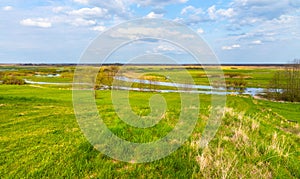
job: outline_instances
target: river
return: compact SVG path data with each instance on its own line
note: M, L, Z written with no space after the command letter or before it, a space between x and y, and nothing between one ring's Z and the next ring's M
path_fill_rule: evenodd
M236 94L245 94L253 96L264 93L265 89L263 88L246 88L242 91L237 91L231 90L229 91L225 88L215 88L211 86L203 85L198 85L184 84L168 82L161 82L157 81L143 80L131 78L123 77L115 77L116 80L133 83L150 84L160 86L171 87L184 88L189 90L181 90L159 89L137 88L121 86L113 86L113 89L126 90L151 92L170 93L187 93L208 94L215 94L219 95ZM25 79L25 83L29 84L50 85L71 85L74 83L68 83L46 82L40 82L32 81ZM102 90L108 88L106 85Z

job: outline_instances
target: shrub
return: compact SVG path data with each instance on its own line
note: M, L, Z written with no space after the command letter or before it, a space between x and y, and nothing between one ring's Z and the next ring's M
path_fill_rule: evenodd
M23 79L15 77L16 76L4 76L6 77L2 77L2 84L17 85L24 85L25 83L25 81Z

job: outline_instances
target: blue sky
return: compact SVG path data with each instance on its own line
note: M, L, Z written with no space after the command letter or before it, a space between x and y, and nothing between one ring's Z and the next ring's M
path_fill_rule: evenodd
M108 1L96 0L63 0L59 1L45 0L1 0L0 5L0 63L76 63L89 44L102 32L117 24L138 18L162 18L182 23L194 30L207 42L217 55L221 63L286 63L300 57L300 0L294 0L180 0L112 0ZM157 48L169 50L162 44L158 44Z

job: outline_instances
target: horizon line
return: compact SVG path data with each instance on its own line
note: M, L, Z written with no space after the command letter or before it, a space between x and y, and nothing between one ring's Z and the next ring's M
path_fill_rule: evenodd
M106 66L281 66L288 65L288 63L230 63L210 64L170 64L150 63L102 63L104 64L96 63L0 63L0 66L4 65L6 66L10 65L29 66L79 66L77 65L82 66L86 65L89 66L99 66L97 65Z

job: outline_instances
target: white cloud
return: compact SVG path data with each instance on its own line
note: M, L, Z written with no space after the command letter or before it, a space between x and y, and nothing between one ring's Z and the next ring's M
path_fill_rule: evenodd
M91 30L102 32L107 28L104 26L99 25L101 26L96 26L91 28Z
M215 5L213 5L203 12L201 8L196 8L190 5L185 7L180 11L181 15L189 15L184 18L184 22L189 25L192 24L196 24L200 22L215 21L221 21L228 20L228 23L240 26L260 24L270 20L279 19L282 15L295 14L295 13L299 14L300 3L297 3L297 0L282 0L278 1L272 0L233 0L227 4L227 8L219 8Z
M236 23L243 25L253 25L253 23L260 23L269 20L278 19L280 16L288 14L292 12L295 12L300 7L300 3L296 3L296 1L294 0L282 0L278 1L274 0L235 0L230 4L232 9L234 9L236 13L236 17L233 22Z
M200 22L205 22L209 20L209 18L206 13L202 8L194 8L196 7L189 5L191 6L187 6L181 10L181 15L186 17L182 18L177 18L177 20L180 20L176 22L186 23L184 24L191 25L196 24Z
M139 39L140 37L149 36L151 37L152 36L164 38L168 36L173 36L180 35L179 32L175 31L171 31L167 29L160 27L155 27L157 28L151 27L130 27L126 28L120 28L115 31L111 33L111 37L116 38L123 38L135 40L133 39Z
M230 8L228 9L224 10L226 9L220 9L216 11L217 14L224 17L230 18L234 16L235 14L234 10L232 9L234 8Z
M182 15L188 13L189 11L193 11L195 8L194 7L190 5L191 6L188 6L182 9L181 12Z
M213 20L217 18L216 13L215 15L216 9L215 5L212 6L207 9L207 12L211 20L212 19Z
M102 0L89 0L89 5L93 5L107 10L109 14L114 14L110 17L114 18L115 15L119 18L125 20L137 18L133 15L135 13L134 12L131 8L131 6L144 7L153 7L152 11L151 13L147 14L149 18L154 17L160 16L158 17L161 18L163 13L159 13L154 9L163 9L163 7L168 5L175 4L182 4L187 2L189 0L112 0L108 1Z
M67 13L71 15L82 16L89 16L104 17L106 15L107 15L108 10L103 8L95 7L93 8L82 8L78 10L73 10Z
M104 0L98 1L100 0L90 0L89 4L99 7L100 7L107 10L109 14L111 14L114 16L118 16L118 18L127 19L131 16L132 10L131 12L130 7L134 2L134 0L109 0L111 1Z
M187 2L189 0L112 0L108 1L104 0L89 0L89 5L92 5L106 9L107 9L108 13L112 14L111 18L115 18L116 15L118 19L126 20L136 18L134 15L134 11L131 8L131 6L144 7L151 7L154 9L161 9L165 6L173 4L182 4ZM148 17L158 17L156 16L162 17L161 13L156 12L158 11L152 10L153 11L148 14Z
M11 6L6 6L2 8L4 11L9 11L13 10L13 7Z
M141 6L151 6L160 7L172 4L182 4L187 2L189 0L142 0L144 1L138 0L134 0L132 1L140 5Z
M232 48L240 48L240 45L238 44L234 44L233 46L232 44Z
M56 13L61 13L57 15L52 17L51 16L51 21L54 22L59 23L63 23L78 27L83 26L90 26L101 25L97 22L98 18L100 20L107 20L110 15L107 9L96 7L87 8L73 9L71 7L65 6L59 6L57 7L52 8L52 11ZM90 28L90 30L101 31L105 30L99 26L95 26L97 27ZM103 23L100 24L103 25Z
M182 9L181 11L181 15L182 15L186 14L191 13L195 15L202 14L204 14L204 11L200 8L194 8L196 7L189 5L191 6L188 6Z
M242 47L238 44L233 44L235 45L228 46L224 46L223 45L222 50L231 50L236 49Z
M222 50L232 50L232 47L230 46L224 46L223 45Z
M300 17L295 16L283 15L279 17L279 18L271 20L261 22L258 26L254 26L246 32L244 33L235 35L223 40L228 41L241 42L247 44L254 44L254 42L259 43L258 38L262 43L264 42L265 43L284 40L288 39L293 40L300 39L300 35L299 31L300 27L299 21L300 23Z
M96 25L96 21L92 20L88 20L81 18L77 18L75 19L70 21L69 23L74 26L87 26Z
M48 28L52 26L52 23L48 20L50 19L41 18L37 18L33 19L27 18L29 19L24 19L20 21L20 24L24 26L31 26L35 27Z
M81 4L87 5L89 2L89 0L72 0L75 2Z
M255 40L251 42L251 44L256 45L261 45L262 43L262 41L260 40Z
M182 18L176 17L176 18L172 20L175 22L180 23L184 23L184 19Z
M297 3L296 0L282 0L278 1L274 0L232 0L232 2L228 4L228 9L218 9L215 4L207 9L206 13L211 20L228 20L232 24L242 26L259 24L279 18L284 15L293 14L295 15L295 11L298 15L299 12L300 3Z
M233 8L223 9L219 9L217 10L215 5L212 6L207 9L207 12L211 20L216 20L218 18L231 18L236 14Z
M176 49L172 46L168 45L159 45L156 49L159 51L173 51Z
M296 16L286 15L282 15L278 18L273 20L273 23L277 23L282 25L287 24L292 24L298 22L296 21L295 21L297 17ZM300 15L299 17L298 15L298 21L299 19Z
M184 52L183 50L173 45L166 43L161 43L161 44L154 48L153 51L155 53L170 53L179 54L183 54Z
M201 28L198 28L197 31L198 34L203 34L204 32L205 31Z
M151 12L145 17L150 18L161 18L165 15L161 14L157 14L153 12Z
M61 6L60 6L56 7L53 7L52 10L54 13L59 13L64 11L69 8Z

